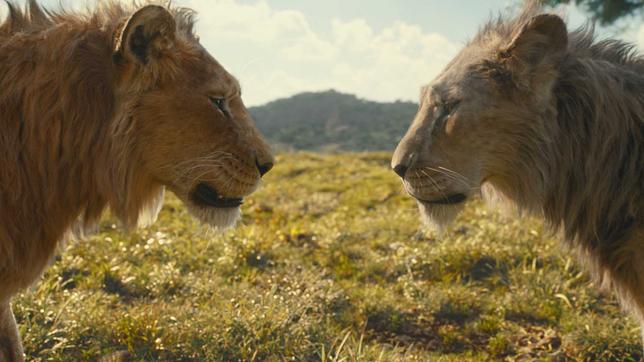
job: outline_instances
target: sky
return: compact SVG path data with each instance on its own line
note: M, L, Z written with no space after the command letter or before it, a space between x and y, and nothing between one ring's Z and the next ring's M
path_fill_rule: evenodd
M279 0L173 0L174 5L190 7L198 12L197 32L202 43L221 64L241 81L245 104L253 106L307 91L321 91L331 89L357 95L361 98L378 101L417 100L420 86L430 82L486 20L494 15L517 7L520 1L505 0ZM644 51L644 24L641 18L622 22L616 26L599 29L602 37L614 36L635 43ZM568 18L570 29L575 28L587 21L587 15L573 5L557 9ZM68 7L77 7L88 3L84 0L61 0ZM55 9L59 0L40 0ZM0 6L0 14L7 11Z

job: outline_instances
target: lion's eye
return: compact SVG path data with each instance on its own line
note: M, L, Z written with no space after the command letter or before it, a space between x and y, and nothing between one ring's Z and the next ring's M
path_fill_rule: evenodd
M445 121L446 119L450 117L457 107L459 105L460 101L444 101L446 102L441 102L436 105L436 108L438 112L438 116L437 118L439 122L441 121Z
M460 101L449 101L451 102L446 102L442 103L442 108L444 109L444 113L447 115L451 115L457 107L459 105Z
M436 125L433 129L437 132L442 129L444 129L444 125L449 121L453 113L459 105L460 101L442 101L435 103L434 107L435 117L435 121L434 121Z
M221 111L224 112L227 110L225 108L226 102L225 98L221 98L211 97L209 98L212 104Z
M214 107L215 107L225 116L230 119L232 119L232 114L231 114L227 105L227 102L225 98L213 97L209 97L210 101Z

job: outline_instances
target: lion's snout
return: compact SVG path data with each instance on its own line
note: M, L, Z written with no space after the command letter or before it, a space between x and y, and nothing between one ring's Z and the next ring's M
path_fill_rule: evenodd
M406 171L403 181L405 190L413 197L419 201L429 204L440 205L445 205L458 204L467 201L469 188L466 183L444 172L433 171L428 169L412 169Z

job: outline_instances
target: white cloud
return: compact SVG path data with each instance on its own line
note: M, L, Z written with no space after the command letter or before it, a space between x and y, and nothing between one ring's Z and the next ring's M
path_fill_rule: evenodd
M244 88L244 97L247 104L255 105L303 91L323 90L332 88L374 100L416 99L419 87L433 78L456 52L458 47L442 35L423 32L419 26L398 22L377 31L363 19L344 21L336 19L332 21L330 33L320 33L315 31L304 14L297 11L273 10L265 0L244 4L231 0L184 0L177 3L196 9L199 14L198 31L204 45L223 65L239 78Z
M644 54L644 25L641 25L639 31L638 39L637 41L639 46L640 52L641 50Z

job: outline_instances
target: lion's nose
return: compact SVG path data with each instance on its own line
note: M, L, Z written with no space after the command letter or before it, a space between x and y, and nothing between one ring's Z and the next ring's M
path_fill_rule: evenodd
M261 163L259 159L256 159L256 165L261 177L262 177L266 174L274 167L274 163L271 161L262 162Z
M393 168L394 172L404 179L408 169L408 166L407 166L403 164L399 164L394 167Z

